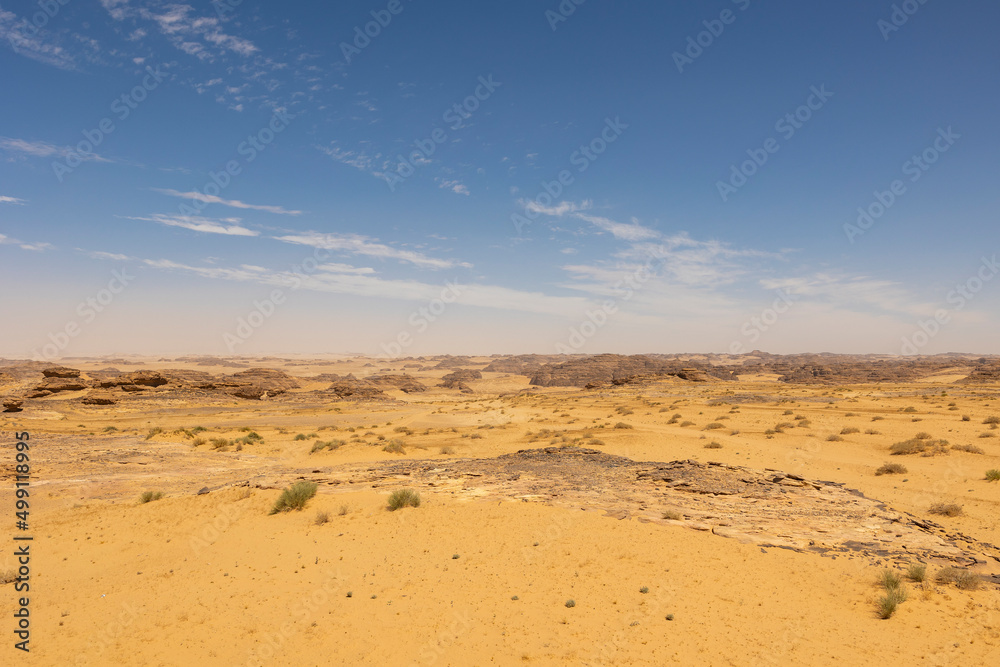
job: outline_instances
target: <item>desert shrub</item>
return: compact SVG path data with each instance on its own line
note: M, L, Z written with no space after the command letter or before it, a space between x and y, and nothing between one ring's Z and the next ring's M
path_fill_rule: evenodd
M307 437L304 433L300 433L293 437L294 442L295 441L303 441L308 439Z
M902 579L899 573L893 570L883 570L878 576L877 583L886 590L889 591L899 588L902 583Z
M704 427L704 430L712 430L717 429L724 428L724 424L717 422L713 422L708 424Z
M984 419L983 424L990 425L1000 425L1000 417L996 416L990 416Z
M468 435L470 439L482 439L483 435L480 433L472 433Z
M922 454L926 456L932 456L939 453L946 453L947 440L928 440L912 438L908 440L895 443L890 447L890 455L905 455Z
M879 415L875 415L877 416L873 416L871 419L872 422L879 421L884 419L884 417Z
M990 469L985 474L985 479L988 481L1000 481L1000 470L996 469Z
M576 604L574 600L570 599L565 602L565 607L569 608L573 608Z
M646 586L644 586L639 589L639 592L643 594L647 594L649 592L649 588Z
M680 426L683 427L691 426L695 425L694 422L690 421L684 421L680 423Z
M315 525L322 525L328 522L330 518L328 512L321 511L316 514L314 521Z
M795 424L786 422L782 422L777 424L774 428L781 433L784 429L793 428L796 426Z
M140 495L139 500L139 504L144 504L164 498L163 492L157 491L145 491Z
M389 453L400 454L406 454L405 449L402 442L396 439L394 439L384 446L382 450Z
M338 511L338 515L343 516L347 515L349 513L350 509L348 505L346 504L342 504L339 509Z
M683 516L681 513L675 510L664 510L662 513L662 518L669 520L682 520Z
M393 432L400 433L407 435L412 435L413 431L409 428L404 426L398 426L393 429ZM353 430L352 428L348 430Z
M971 421L971 417L968 415L963 415L961 418L962 421L965 422Z
M285 512L293 510L302 510L306 504L316 493L318 488L318 484L312 482L302 481L294 484L284 490L273 506L269 513L273 515L281 512Z
M164 429L161 427L155 427L150 429L145 437L146 440L150 440L155 436L163 433Z
M925 432L918 432L914 437L915 439L920 440L928 440L932 439L932 437L929 433Z
M629 408L625 407L617 407L614 412L624 416L633 414L635 412ZM560 416L569 416L568 414Z
M953 450L963 451L968 453L977 454L983 454L985 453L983 449L977 446L969 444L964 444L962 445L952 445Z
M768 436L772 436L778 433L779 432L775 430L770 428L764 431L764 435Z
M811 421L807 419L802 419L804 420L799 421L798 426L804 428L808 428L812 425Z
M887 463L876 469L875 475L878 476L889 474L904 474L907 472L907 468L901 464L895 463Z
M896 588L886 592L886 594L879 599L877 603L877 612L880 618L885 619L889 619L896 611L898 607L906 598L906 593L904 588Z
M213 449L218 450L228 446L232 443L228 439L221 437L215 437L210 440Z
M713 441L709 443L704 445L705 450L706 449L719 449L724 448L722 444L715 441Z
M783 413L783 415L791 415L795 413L791 410L785 410Z
M451 455L455 453L455 449L449 446L445 446L440 448L440 454L445 455Z
M333 451L346 444L343 440L335 440L325 441L316 440L310 451L310 454L326 449Z
M658 411L660 413L668 412L670 408L665 406L664 407L660 407Z
M843 437L837 434L831 434L825 439L828 441L834 442L839 441L843 441Z
M911 581L919 583L925 581L926 577L926 565L921 563L914 563L909 565L907 572L907 576Z
M844 435L854 434L860 432L860 429L855 427L844 427L839 434Z
M117 427L113 426L106 426L103 430L104 433L109 433L118 431Z
M962 506L952 503L935 503L928 509L931 514L953 517L961 515L963 512Z
M388 502L388 507L389 511L395 511L407 507L419 507L421 503L421 499L419 493L411 489L406 488L394 491L390 496Z
M938 582L944 584L953 584L958 588L964 590L974 590L978 588L981 582L979 576L968 570L960 568L950 567L946 567L936 573L935 577Z
M630 424L623 422L617 422L614 426L615 429L633 429L634 427Z
M914 408L915 407L909 406L902 410L904 411L901 412L908 413L914 413L918 411Z
M979 438L992 438L996 437L996 434L988 431L987 432L980 433Z
M197 447L206 444L207 441L204 438L198 437L192 441L192 446Z

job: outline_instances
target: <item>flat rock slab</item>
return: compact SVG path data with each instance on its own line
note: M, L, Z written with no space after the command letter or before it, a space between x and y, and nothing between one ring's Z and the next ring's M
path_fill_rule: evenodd
M951 531L936 523L893 510L883 503L834 482L814 481L787 473L696 461L640 462L590 449L550 447L523 451L491 459L407 460L377 464L353 464L329 469L300 471L297 477L348 489L353 486L426 488L472 499L504 499L536 502L576 509L599 510L614 518L685 526L750 543L833 556L860 558L876 563L905 565L918 560L972 567L987 579L1000 585L1000 548ZM663 518L667 512L682 519Z

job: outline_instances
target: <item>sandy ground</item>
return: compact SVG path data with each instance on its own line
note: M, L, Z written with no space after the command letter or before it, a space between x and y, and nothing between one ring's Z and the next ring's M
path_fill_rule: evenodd
M984 481L984 471L1000 467L1000 440L983 420L1000 412L998 388L952 384L950 375L904 386L788 386L766 378L744 378L738 383L667 382L594 391L528 388L525 377L495 375L470 383L476 394L439 389L408 395L393 391L394 403L312 403L289 396L263 402L232 399L230 404L91 408L63 397L42 400L20 413L3 414L2 456L7 479L12 475L14 431L30 431L33 455L31 654L26 656L12 647L13 583L3 586L4 664L73 665L800 665L825 664L1000 665L1000 591L990 584L971 591L948 585L906 583L910 597L888 621L875 614L877 565L748 544L679 525L661 525L515 499L485 500L426 489L420 507L389 512L385 505L393 484L364 489L324 486L302 512L267 514L294 468L332 469L361 462L496 456L524 449L572 443L643 461L708 460L841 482L900 511L927 517L932 503L957 503L964 513L933 520L984 542L1000 544L1000 484ZM369 374L390 366L329 359L261 362L300 376L323 372ZM935 456L889 456L889 445L922 432L984 452L953 451ZM239 437L252 428L264 441L218 450L193 438ZM309 454L315 439L345 439L338 450ZM889 461L905 464L906 474L875 476L875 469ZM164 491L164 499L140 505L138 495L148 490ZM13 508L12 483L4 482L0 507ZM121 370L182 366L172 362L144 362ZM0 557L0 573L15 567L11 548ZM413 373L431 386L446 370ZM405 455L381 450L391 440L401 441ZM194 437L178 431L198 426L208 429ZM810 422L770 433L778 423Z

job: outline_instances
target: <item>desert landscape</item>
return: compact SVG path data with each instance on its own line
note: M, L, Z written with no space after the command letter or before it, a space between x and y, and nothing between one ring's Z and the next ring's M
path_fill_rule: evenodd
M4 477L14 478L15 432L31 434L31 631L40 637L32 665L314 664L455 665L870 664L987 665L1000 658L1000 483L988 476L1000 467L1000 358L952 355L911 358L839 355L772 355L756 352L743 355L621 355L365 358L77 358L60 363L1 361ZM0 561L6 587L15 585L18 566L9 550ZM13 506L13 483L3 484L4 507Z

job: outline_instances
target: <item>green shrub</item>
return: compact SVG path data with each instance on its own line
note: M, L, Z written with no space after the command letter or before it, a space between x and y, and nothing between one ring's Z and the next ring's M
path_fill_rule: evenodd
M388 507L389 511L395 511L407 507L419 507L421 503L420 494L413 490L407 488L394 491L390 496L388 502Z
M668 520L676 520L678 521L684 519L681 513L674 510L664 510L662 514L662 518Z
M155 436L163 433L164 429L161 427L155 427L150 429L145 437L146 440L150 440Z
M570 608L572 608L576 606L576 604L574 600L570 599L565 602L565 607Z
M883 570L878 576L877 580L878 584L888 591L898 589L901 585L902 579L899 573L893 570Z
M103 430L104 433L109 433L118 431L117 427L113 426L106 426Z
M157 491L145 491L140 495L139 500L139 504L145 504L154 501L158 500L164 497L163 492Z
M985 479L988 481L1000 481L1000 470L996 469L990 469L985 474Z
M925 581L926 577L926 565L921 563L912 563L907 570L907 576L911 581L919 583Z
M877 601L877 611L880 618L885 619L889 619L896 611L899 604L906 600L907 595L904 588L896 588L889 591Z
M312 482L302 481L294 484L284 490L272 508L270 514L276 514L280 512L285 512L293 510L302 510L310 499L316 494L318 488L318 484Z

